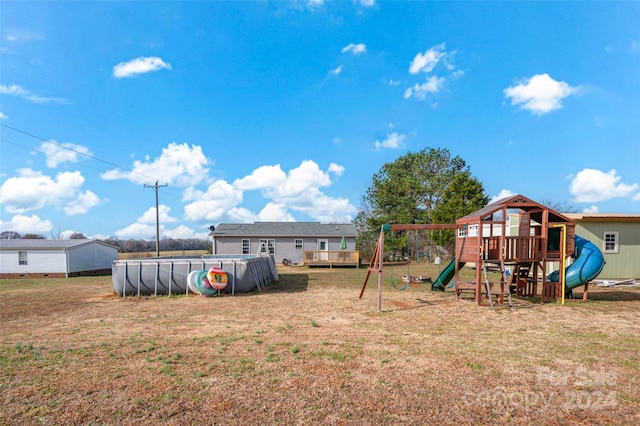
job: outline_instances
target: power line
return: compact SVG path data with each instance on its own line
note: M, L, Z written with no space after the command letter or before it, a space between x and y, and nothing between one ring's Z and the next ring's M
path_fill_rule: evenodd
M0 123L0 126L5 127L19 133L59 147L86 157L117 168L124 171L148 178L151 180L158 180L155 178L118 165L107 160L104 160L100 158L58 143L19 129ZM38 147L26 146L22 144L8 140L4 138L0 137L0 142L6 143L27 150L38 150ZM76 163L80 166L103 173L107 172L107 170L97 168L81 163ZM180 200L183 196L174 194L171 190L165 194L172 198Z
M70 151L96 161L112 166L121 170L141 176L152 180L156 180L156 178L152 177L136 171L119 165L111 162L72 148L47 139L41 137L25 131L0 123L0 126L7 128L14 131L56 146L63 149ZM20 146L20 145L7 141L3 140L4 141L16 145Z
M93 160L103 163L121 170L141 176L156 181L155 185L145 185L145 187L153 187L158 185L158 179L119 165L114 163L72 148L44 138L39 136L2 123L0 123L1 126L33 138L56 146ZM0 141L7 143L26 149L33 149L23 145L0 138ZM255 220L255 218L251 217L235 212L236 215L251 220ZM179 200L183 197L175 195L170 191L166 194ZM97 169L83 164L82 166L101 172L106 172L103 170ZM168 184L159 186L164 187L168 186ZM156 213L158 210L156 206Z
M6 143L27 150L33 150L33 147L27 146L14 142L8 140L4 138L0 138L0 142ZM104 173L106 170L95 167L90 166L86 164L78 163L77 163L79 166L100 172Z

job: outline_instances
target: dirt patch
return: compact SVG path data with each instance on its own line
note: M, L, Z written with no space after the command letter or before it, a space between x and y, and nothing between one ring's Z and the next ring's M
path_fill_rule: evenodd
M411 307L412 306L408 303L400 301L392 300L390 300L389 303L396 307L400 308L401 309L407 309Z
M618 298L604 290L594 289L592 302L546 305L518 299L514 309L478 307L471 301L457 301L451 292L429 292L427 286L412 286L400 292L385 281L382 312L377 314L377 287L370 282L361 301L358 297L366 270L281 267L280 281L261 293L205 298L193 295L151 298L121 298L113 295L110 277L46 280L0 281L0 424L308 424L315 423L332 424L640 424L640 322L640 291L630 289ZM413 272L437 277L437 271L411 266Z

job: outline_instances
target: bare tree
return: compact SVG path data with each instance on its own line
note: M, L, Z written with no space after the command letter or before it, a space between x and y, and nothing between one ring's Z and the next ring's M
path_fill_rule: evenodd
M22 238L20 234L14 231L5 231L1 233L0 234L0 239L20 239Z

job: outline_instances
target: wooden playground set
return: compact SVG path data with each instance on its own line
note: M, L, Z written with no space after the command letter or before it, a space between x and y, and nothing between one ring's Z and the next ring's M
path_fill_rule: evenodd
M541 302L561 300L563 304L566 295L579 286L584 285L583 300L588 297L588 283L598 275L604 266L604 258L598 248L575 234L576 222L559 213L520 194L499 200L457 220L455 224L392 224L383 226L360 293L362 299L371 272L378 273L378 311L381 311L384 256L384 233L390 231L456 229L455 255L431 286L431 290L444 291L448 283L453 279L456 296L459 301L462 292L472 292L478 305L488 303L493 309L494 301L501 304L506 300L513 307L512 296L527 298L539 297ZM472 282L460 280L460 269L466 265L475 267L475 278ZM498 272L500 281L490 281L488 271ZM552 263L560 264L558 270L548 275L548 266ZM568 259L575 255L576 259L572 265L567 267Z

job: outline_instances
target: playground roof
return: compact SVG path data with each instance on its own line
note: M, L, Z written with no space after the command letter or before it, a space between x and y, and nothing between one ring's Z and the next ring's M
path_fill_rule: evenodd
M528 198L520 194L512 196L503 198L493 202L482 208L457 220L456 223L473 222L479 220L491 219L494 213L505 211L522 210L528 212L537 223L542 223L542 211L549 211L548 222L557 223L574 223L574 221L568 217Z

